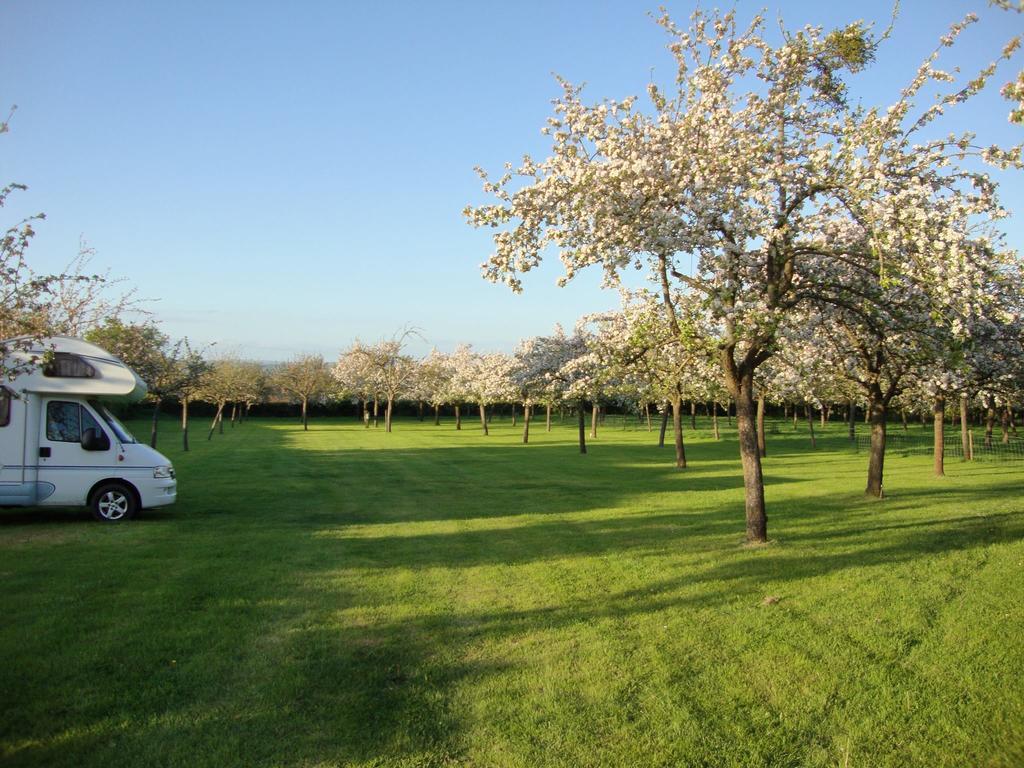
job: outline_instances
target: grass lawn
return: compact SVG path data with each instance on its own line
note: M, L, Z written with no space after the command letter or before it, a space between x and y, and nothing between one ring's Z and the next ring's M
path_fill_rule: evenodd
M495 423L489 438L468 418L462 431L401 420L391 435L347 421L314 421L306 434L292 420L253 420L207 442L197 429L190 454L179 452L177 431L165 421L160 447L177 465L179 503L118 527L93 523L84 510L0 510L0 762L6 765L85 766L1015 766L1024 766L1024 464L949 463L946 479L932 478L930 457L889 455L884 502L865 500L866 455L852 453L834 424L813 452L803 431L770 435L766 467L770 546L746 549L739 461L733 432L717 443L705 430L687 434L690 469L674 470L671 446L658 450L653 433L607 425L586 456L578 455L569 423L547 435L536 423L527 447L508 422Z

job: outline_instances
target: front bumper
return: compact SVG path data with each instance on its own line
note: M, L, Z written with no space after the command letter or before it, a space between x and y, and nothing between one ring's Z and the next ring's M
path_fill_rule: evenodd
M154 479L148 483L146 488L139 488L142 504L142 508L149 508L169 505L175 503L177 495L177 484L175 479Z

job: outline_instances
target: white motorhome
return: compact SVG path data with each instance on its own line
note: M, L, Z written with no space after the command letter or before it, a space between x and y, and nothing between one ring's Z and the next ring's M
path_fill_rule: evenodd
M176 477L170 461L156 450L138 442L107 408L108 403L137 401L146 395L147 386L130 367L99 347L76 338L52 337L11 353L4 367L17 372L11 381L0 381L0 506L88 505L98 521L118 522L130 519L140 509L171 504L176 500ZM43 360L47 362L31 365L32 358Z

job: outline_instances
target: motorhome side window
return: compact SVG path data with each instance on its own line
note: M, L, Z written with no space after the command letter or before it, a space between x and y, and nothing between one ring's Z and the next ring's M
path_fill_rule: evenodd
M54 354L53 359L44 366L43 373L45 377L71 378L93 378L96 374L95 369L86 361L77 355L58 352Z
M11 396L10 391L3 387L0 387L0 427L8 426L10 422Z
M60 442L80 442L82 432L87 429L94 428L98 434L104 433L93 416L78 403L65 401L50 401L47 405L46 437L50 440Z

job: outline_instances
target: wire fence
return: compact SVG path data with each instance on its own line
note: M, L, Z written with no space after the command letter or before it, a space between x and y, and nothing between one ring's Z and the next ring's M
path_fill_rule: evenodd
M968 435L967 453L972 460L993 462L1024 461L1024 440L1017 436L1009 435L1005 442L1001 434L993 434L989 439L983 434L977 436L972 430ZM920 455L933 455L934 443L930 434L907 434L888 430L886 438L886 454L893 455L913 456ZM961 434L957 431L952 434L947 432L944 437L943 446L945 458L964 458L964 448ZM866 451L870 449L870 434L858 434L852 442L856 451Z

